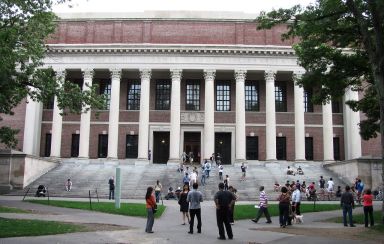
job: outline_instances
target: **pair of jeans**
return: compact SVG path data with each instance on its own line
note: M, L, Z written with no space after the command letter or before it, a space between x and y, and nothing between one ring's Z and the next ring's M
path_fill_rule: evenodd
M257 223L258 219L259 220L263 213L264 213L265 216L267 220L267 222L271 222L270 214L269 213L268 208L264 207L265 206L260 206L259 210L255 219Z
M201 179L201 185L203 185L203 187L206 183L206 175L204 174L202 174Z
M114 190L110 190L109 193L109 200L111 200L112 199L113 201L114 197Z
M147 220L146 227L145 231L147 232L151 232L152 230L152 229L154 222L154 216L152 208L147 208Z
M280 226L285 226L287 225L289 220L288 221L289 215L289 203L279 203L279 218Z
M159 203L160 195L161 192L159 191L155 191L156 204L157 203Z
M202 227L201 218L201 210L200 208L198 209L192 209L188 210L190 211L190 232L193 233L194 221L195 215L197 218L197 231L200 232L201 232L201 225Z
M368 227L368 216L369 214L370 224L371 227L374 226L373 211L373 206L364 206L364 219L365 227Z
M223 208L223 207L221 208L216 210L217 225L219 230L219 237L223 239L225 238L225 234L224 227L224 225L228 236L228 238L232 239L233 238L233 234L229 219L230 212L229 208Z
M350 226L353 226L352 213L352 206L350 205L346 205L344 204L342 208L343 212L343 220L344 226L347 226L347 215L348 213L349 222Z
M301 215L300 208L301 203L299 202L295 202L297 203L292 203L292 212L296 214L297 215ZM293 205L295 204L296 206Z

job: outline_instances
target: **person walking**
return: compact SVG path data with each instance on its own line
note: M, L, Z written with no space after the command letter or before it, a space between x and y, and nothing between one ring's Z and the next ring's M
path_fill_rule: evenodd
M361 204L361 199L364 188L364 184L361 179L358 179L356 190L357 190L357 202L360 206Z
M67 179L67 181L65 183L66 192L67 190L68 192L71 191L72 185L72 181L70 179Z
M293 188L292 197L292 212L297 215L301 215L300 207L301 203L301 199L300 184L296 184Z
M108 180L109 188L109 200L113 200L114 198L114 192L115 188L114 177L110 177L109 182Z
M161 193L162 187L161 183L159 181L158 179L154 188L155 191L156 203L159 203Z
M189 234L193 234L194 221L195 215L197 219L197 233L201 233L202 222L201 219L201 209L200 202L203 202L203 198L201 192L196 189L198 189L198 185L197 183L193 183L192 187L193 187L192 191L189 192L187 196L187 202L189 203L190 219L190 227Z
M183 222L182 225L186 225L185 218L187 218L189 224L190 220L190 217L188 211L189 213L189 205L187 201L187 196L190 189L188 184L187 184L183 186L183 190L179 198L178 203L180 206L180 211L182 214L182 218Z
M374 225L373 211L373 207L372 200L373 202L373 197L372 193L370 189L366 189L365 193L363 196L363 203L364 215L364 219L365 227L368 227L368 217L369 215L370 222L370 226L373 227Z
M253 222L258 223L258 221L262 215L263 214L264 214L267 220L266 224L270 224L272 223L270 215L268 209L268 198L264 190L264 186L260 186L259 191L260 191L259 196L259 204L258 206L259 210L257 214L255 219L252 219Z
M340 204L342 208L343 212L343 220L344 226L348 226L347 223L347 213L349 218L349 223L350 227L355 227L355 225L353 224L352 211L353 207L354 209L354 199L352 194L350 191L350 187L348 184L345 188L345 192L341 194Z
M145 232L148 233L154 233L152 229L154 222L154 215L153 210L156 206L155 197L153 194L154 190L153 187L148 187L147 190L145 197L146 201L147 216L147 220Z
M207 175L206 171L207 173L206 168L206 166L205 163L202 167L201 172L201 185L204 186L205 186L206 182L206 173Z
M228 190L230 182L229 184L229 175L226 175L225 179L224 180L224 190Z
M224 183L220 182L218 186L219 190L216 194L215 193L214 199L216 206L216 216L219 233L218 239L223 240L227 239L225 237L224 224L227 233L228 239L233 239L233 235L232 228L229 221L230 209L236 200L236 198L234 194L229 191L224 191Z
M219 164L218 168L219 176L219 180L221 180L222 182L223 178L223 169L224 169L223 165Z
M246 172L247 166L244 165L244 163L242 163L241 168L242 174L241 181L244 181L246 178Z
M287 226L288 222L289 214L290 196L288 192L288 190L284 185L281 189L281 193L277 200L279 201L279 217L280 227L284 228Z

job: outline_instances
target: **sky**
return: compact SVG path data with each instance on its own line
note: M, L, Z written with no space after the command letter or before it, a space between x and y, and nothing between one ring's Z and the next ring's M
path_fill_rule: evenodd
M261 11L269 11L273 9L284 8L288 8L298 4L305 6L311 3L315 2L315 0L72 0L70 9L67 4L55 6L53 10L58 13L79 12L138 12L158 10L164 11L167 10L175 11L179 10L196 11L231 11L249 13L258 13Z

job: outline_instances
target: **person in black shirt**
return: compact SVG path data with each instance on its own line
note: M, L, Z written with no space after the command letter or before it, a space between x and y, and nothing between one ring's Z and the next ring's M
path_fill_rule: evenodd
M342 208L343 212L343 220L344 226L348 226L347 224L347 220L346 216L348 213L350 227L355 227L355 225L353 223L352 214L352 210L354 207L354 199L352 194L350 191L350 186L347 185L345 188L345 192L341 194L340 204Z
M230 211L230 207L233 205L236 200L236 198L234 194L228 191L224 191L224 183L219 183L219 191L215 194L214 199L216 206L216 212L217 224L219 231L219 235L218 239L225 240L226 238L225 239L224 224L229 239L233 239L233 234L231 226L229 220Z
M109 186L109 200L114 199L114 192L115 188L114 177L111 177L108 182Z

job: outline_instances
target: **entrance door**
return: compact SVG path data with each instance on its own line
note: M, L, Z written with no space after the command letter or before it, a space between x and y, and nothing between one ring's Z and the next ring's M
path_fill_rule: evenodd
M153 163L164 164L166 164L169 158L169 132L153 132L153 138L154 136L153 145Z
M222 164L231 164L231 133L215 133L215 151L216 155L219 153L221 157L221 160Z
M193 155L193 162L196 163L200 163L201 155L200 151L201 147L201 133L199 132L184 132L184 145L183 149L185 153L189 156L191 151Z
M313 137L305 137L305 159L308 160L313 160Z
M286 137L277 137L276 140L276 154L277 160L286 160Z

